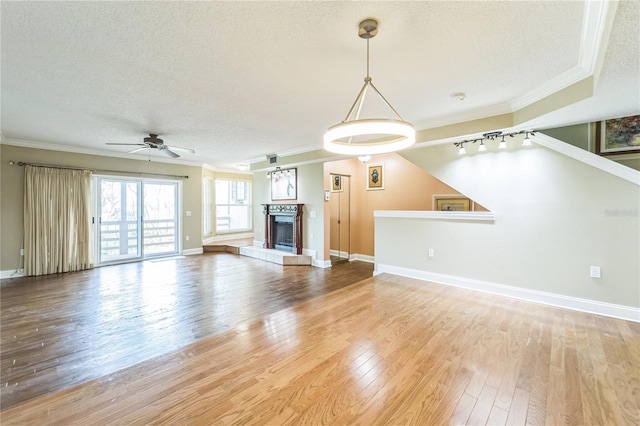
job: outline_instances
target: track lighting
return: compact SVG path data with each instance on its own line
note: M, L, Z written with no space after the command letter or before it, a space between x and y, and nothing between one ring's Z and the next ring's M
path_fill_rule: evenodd
M532 142L529 135L535 135L535 131L521 131L503 134L501 131L491 132L483 134L481 138L466 140L454 143L455 147L459 148L458 154L464 154L467 152L463 145L470 143L474 144L479 142L478 152L485 152L488 147L484 144L485 140L492 141L500 137L501 139L498 146L499 149L503 149L507 147L505 137L514 137L515 135L524 134L523 146L530 146Z
M290 176L291 172L291 169L287 169L283 170L279 166L273 171L267 172L267 179L269 179L273 176L281 176L283 175Z

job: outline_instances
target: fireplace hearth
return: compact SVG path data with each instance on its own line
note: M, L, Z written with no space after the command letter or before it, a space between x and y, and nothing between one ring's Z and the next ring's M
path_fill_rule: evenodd
M265 233L264 248L284 251L296 254L302 254L302 218L303 204L263 204L265 217Z

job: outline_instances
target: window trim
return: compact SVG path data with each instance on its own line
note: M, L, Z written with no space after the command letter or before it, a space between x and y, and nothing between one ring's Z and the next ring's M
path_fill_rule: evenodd
M253 231L253 202L252 181L247 179L239 179L220 177L215 177L213 189L214 195L212 201L214 212L213 214L214 218L212 226L215 230L215 235L232 234L236 233L251 232ZM248 228L237 228L225 230L218 230L218 216L217 214L218 206L242 206L247 208L247 216ZM217 204L217 195L216 190L218 181L231 183L234 182L243 182L247 187L248 197L247 195L248 204ZM232 188L229 188L229 194L232 194Z

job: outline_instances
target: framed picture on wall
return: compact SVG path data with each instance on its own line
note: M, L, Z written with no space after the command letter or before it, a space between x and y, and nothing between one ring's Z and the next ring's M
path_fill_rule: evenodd
M596 123L596 153L600 155L614 155L623 154L640 153L640 115L632 116L603 121Z
M438 195L434 195L434 210L439 211L471 211L471 200L468 198L460 196Z
M384 189L384 176L383 163L377 164L368 164L366 170L367 168L367 190L380 190Z
M289 169L278 169L271 173L271 198L273 201L278 200L297 200L297 168L291 168Z
M341 192L342 190L342 179L341 175L338 175L330 174L332 183L331 184L332 192Z

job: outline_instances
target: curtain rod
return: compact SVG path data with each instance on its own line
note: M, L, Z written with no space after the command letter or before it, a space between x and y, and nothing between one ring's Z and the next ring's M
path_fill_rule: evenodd
M111 170L98 170L83 168L68 166L51 165L34 163L28 163L20 161L17 164L17 165L21 166L25 166L27 165L37 167L44 167L61 169L82 170L86 170L98 173L123 173L139 175L160 176L165 177L180 178L187 179L190 177L187 175L176 175L156 173L136 172L125 171ZM10 160L9 164L12 165L16 164L16 163Z

